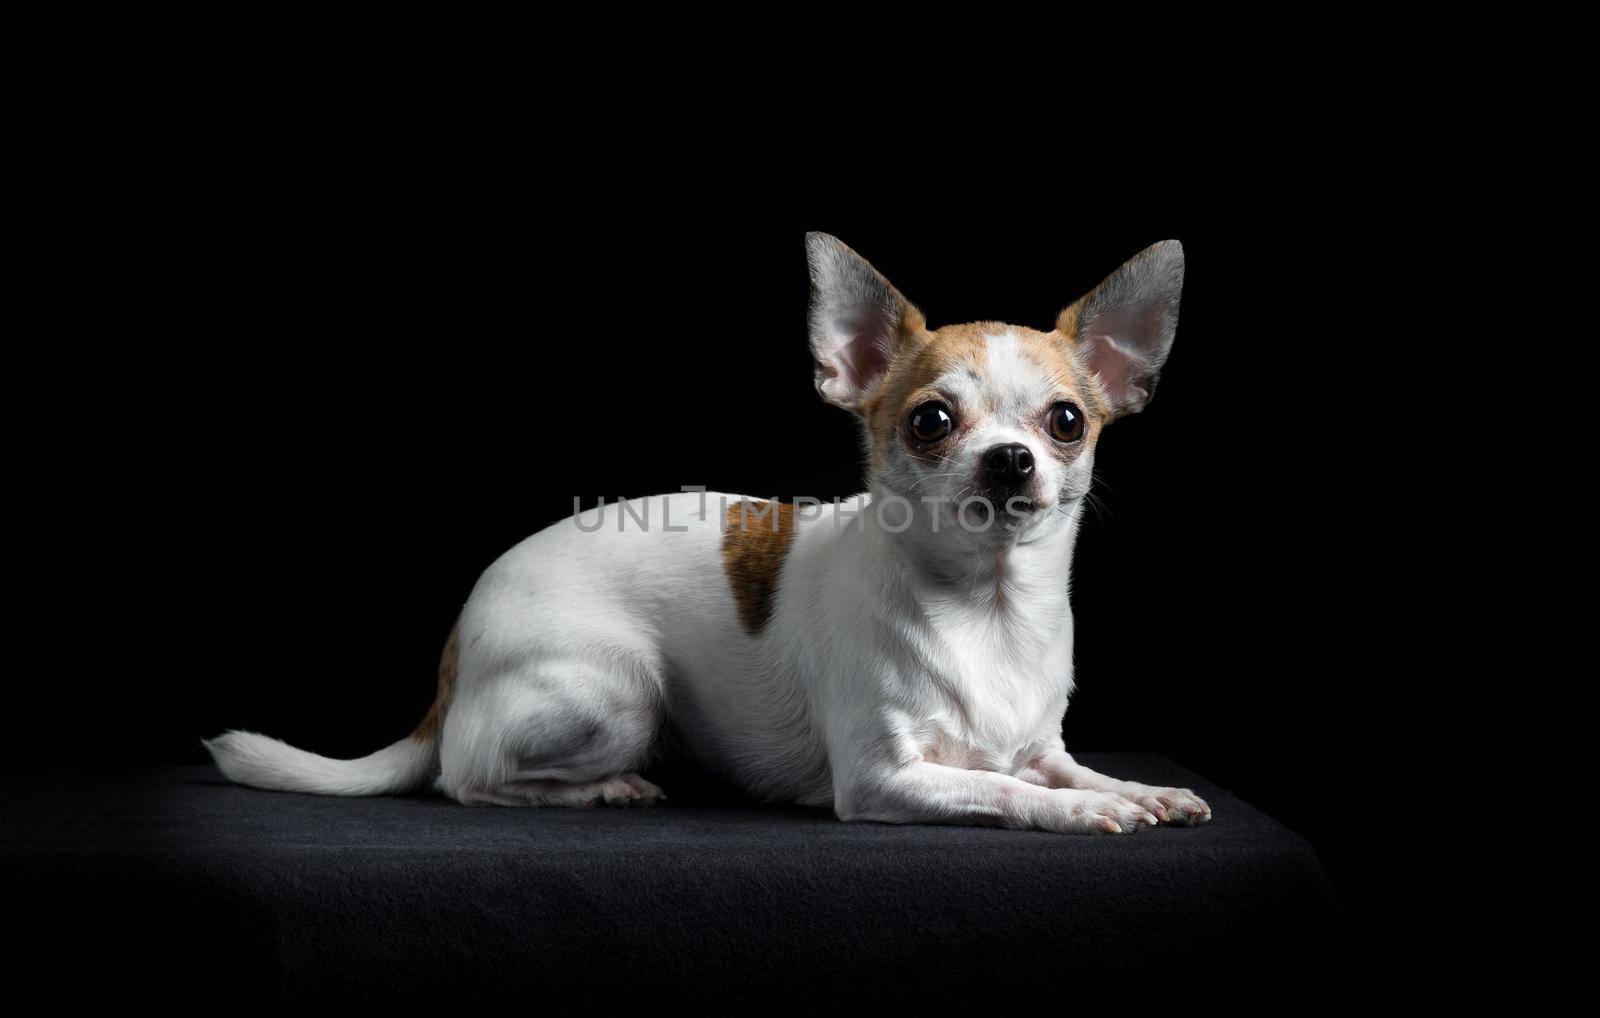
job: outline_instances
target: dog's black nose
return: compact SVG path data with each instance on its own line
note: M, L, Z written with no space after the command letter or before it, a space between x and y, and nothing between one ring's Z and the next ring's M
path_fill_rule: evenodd
M982 460L986 476L991 485L1007 487L1018 487L1030 477L1034 468L1034 457L1025 445L1013 443L995 447L985 452Z

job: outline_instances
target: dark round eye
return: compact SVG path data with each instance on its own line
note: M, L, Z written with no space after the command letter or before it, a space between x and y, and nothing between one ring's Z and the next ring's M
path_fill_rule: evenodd
M1059 442L1068 443L1077 441L1083 437L1085 429L1085 423L1082 411L1075 405L1069 402L1063 402L1053 405L1048 414L1048 425L1052 437Z
M927 443L937 442L948 436L953 429L953 418L949 410L944 404L937 402L929 402L921 405L912 411L908 421L910 434L916 441Z

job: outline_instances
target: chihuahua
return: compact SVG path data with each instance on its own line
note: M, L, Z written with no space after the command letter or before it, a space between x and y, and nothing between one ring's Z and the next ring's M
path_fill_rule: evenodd
M811 285L809 336L821 398L858 416L868 460L869 491L831 508L691 490L585 510L528 538L492 564L477 582L442 653L436 702L412 735L365 758L336 762L253 732L231 731L204 743L226 777L256 787L338 795L397 794L432 786L463 804L517 806L646 805L665 796L639 773L669 727L699 762L759 799L830 808L844 821L989 825L1067 833L1131 833L1156 823L1193 825L1211 819L1210 807L1192 791L1117 780L1080 765L1065 749L1061 723L1074 685L1070 566L1098 436L1112 420L1145 407L1174 339L1184 267L1181 244L1171 240L1148 247L1059 315L1051 332L989 321L929 328L922 313L864 259L832 235L806 235Z

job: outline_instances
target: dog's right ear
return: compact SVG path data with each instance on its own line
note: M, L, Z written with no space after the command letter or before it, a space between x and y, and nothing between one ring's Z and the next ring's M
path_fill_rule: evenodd
M811 283L809 327L817 390L826 401L857 413L880 382L896 349L905 338L923 330L924 318L874 267L837 239L825 233L813 232L806 234L807 252Z

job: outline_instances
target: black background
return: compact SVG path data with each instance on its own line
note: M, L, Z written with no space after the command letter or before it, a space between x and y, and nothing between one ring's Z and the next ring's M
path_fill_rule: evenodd
M1202 145L1148 153L1107 170L1073 150L1022 152L991 144L902 156L866 171L815 139L712 150L695 134L591 152L474 121L297 102L291 118L258 96L227 122L124 136L118 172L70 178L104 219L76 254L90 270L117 269L67 311L94 315L99 341L57 350L71 366L38 382L49 401L23 452L46 480L54 528L33 547L54 563L47 652L72 663L65 676L20 691L20 718L72 717L69 753L52 723L22 724L3 748L10 766L126 767L204 761L198 738L242 726L333 756L360 756L408 733L431 703L438 650L479 572L519 539L571 513L573 498L632 497L694 484L764 496L848 496L863 486L853 419L815 397L806 342L804 231L831 231L870 260L938 325L984 318L1049 329L1057 312L1142 247L1168 237L1184 241L1188 268L1176 346L1150 409L1112 426L1097 449L1099 512L1088 513L1074 569L1078 690L1065 722L1069 747L1166 753L1269 811L1313 841L1346 900L1359 905L1362 875L1379 868L1346 804L1373 780L1351 751L1397 751L1394 710L1415 693L1405 652L1382 653L1395 626L1386 607L1411 595L1409 538L1386 463L1397 441L1370 336L1397 298L1371 285L1435 238L1408 184L1359 178L1310 141L1219 154Z

